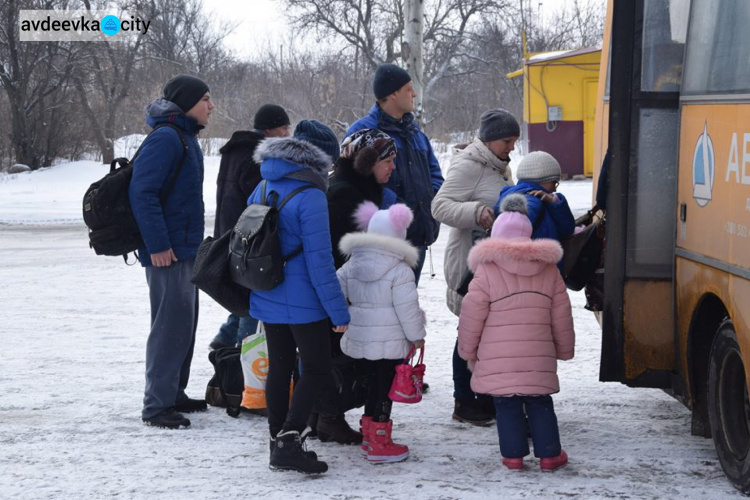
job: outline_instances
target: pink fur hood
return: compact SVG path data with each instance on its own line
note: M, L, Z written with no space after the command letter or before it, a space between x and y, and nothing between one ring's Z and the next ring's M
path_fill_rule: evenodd
M478 242L471 250L468 257L468 266L475 273L480 264L493 262L506 269L515 273L526 275L537 274L541 269L549 264L556 264L562 258L563 252L561 245L556 240L548 239L542 239L532 240L527 238L500 239L491 237Z

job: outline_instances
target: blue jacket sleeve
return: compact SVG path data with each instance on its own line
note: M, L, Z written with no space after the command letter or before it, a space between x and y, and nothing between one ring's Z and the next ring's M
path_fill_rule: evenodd
M440 165L433 150L431 144L429 147L429 156L431 183L435 194L438 192L444 181L444 179L441 170ZM429 145L429 139L428 142Z
M321 303L334 325L339 326L348 325L350 321L348 307L339 283L334 265L331 242L326 194L316 189L310 189L296 196L301 196L299 204L300 227L304 256L312 284Z
M565 197L561 193L557 193L558 201L559 202L547 204L547 209L554 222L557 232L559 238L564 238L572 235L575 229L575 220Z
M383 197L380 209L386 209L395 204L398 203L397 195L391 188L385 187L383 191Z
M159 196L171 173L181 158L183 151L182 144L177 132L165 126L148 136L134 163L129 195L132 210L136 221L149 254L153 254L168 250L171 246L167 227Z

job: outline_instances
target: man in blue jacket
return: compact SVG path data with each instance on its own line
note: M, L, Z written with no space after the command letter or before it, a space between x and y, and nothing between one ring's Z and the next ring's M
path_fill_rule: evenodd
M203 156L197 138L197 133L207 125L214 106L206 83L195 77L179 74L163 87L163 96L148 104L146 122L153 128L166 123L148 136L134 162L129 195L133 213L145 244L139 251L140 260L145 269L149 291L151 311L151 327L146 350L146 381L142 419L146 424L171 429L190 426L190 421L180 413L206 410L206 401L188 398L184 391L188 383L198 317L198 291L190 282L194 260L204 234L204 205L202 193L204 172ZM170 184L172 189L165 193Z
M389 190L394 192L399 201L410 207L414 214L414 220L408 230L407 239L419 249L419 260L414 272L418 283L424 262L427 247L438 238L439 224L431 215L431 201L443 183L443 179L439 164L428 139L421 130L412 112L414 108L413 100L416 95L409 74L401 68L393 64L388 63L377 66L373 80L373 91L377 102L373 105L368 114L351 125L347 132L347 136L361 129L374 128L386 133L395 140L398 152L395 160L396 168L386 186L388 188L384 194L384 205L391 205L397 200L388 197Z

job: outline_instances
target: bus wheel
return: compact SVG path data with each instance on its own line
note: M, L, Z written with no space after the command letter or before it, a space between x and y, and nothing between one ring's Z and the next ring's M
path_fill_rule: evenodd
M734 486L746 494L750 492L750 402L747 389L744 365L733 324L729 321L725 321L720 326L712 345L709 368L709 385L708 389L709 417L713 439L719 460L726 475Z

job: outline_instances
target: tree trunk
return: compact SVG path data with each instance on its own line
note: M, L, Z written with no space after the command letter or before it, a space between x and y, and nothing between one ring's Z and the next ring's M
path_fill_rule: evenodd
M404 16L405 40L402 50L402 56L406 64L406 68L412 79L413 86L417 96L415 99L415 114L418 120L422 123L423 103L423 34L424 12L423 0L405 0Z

